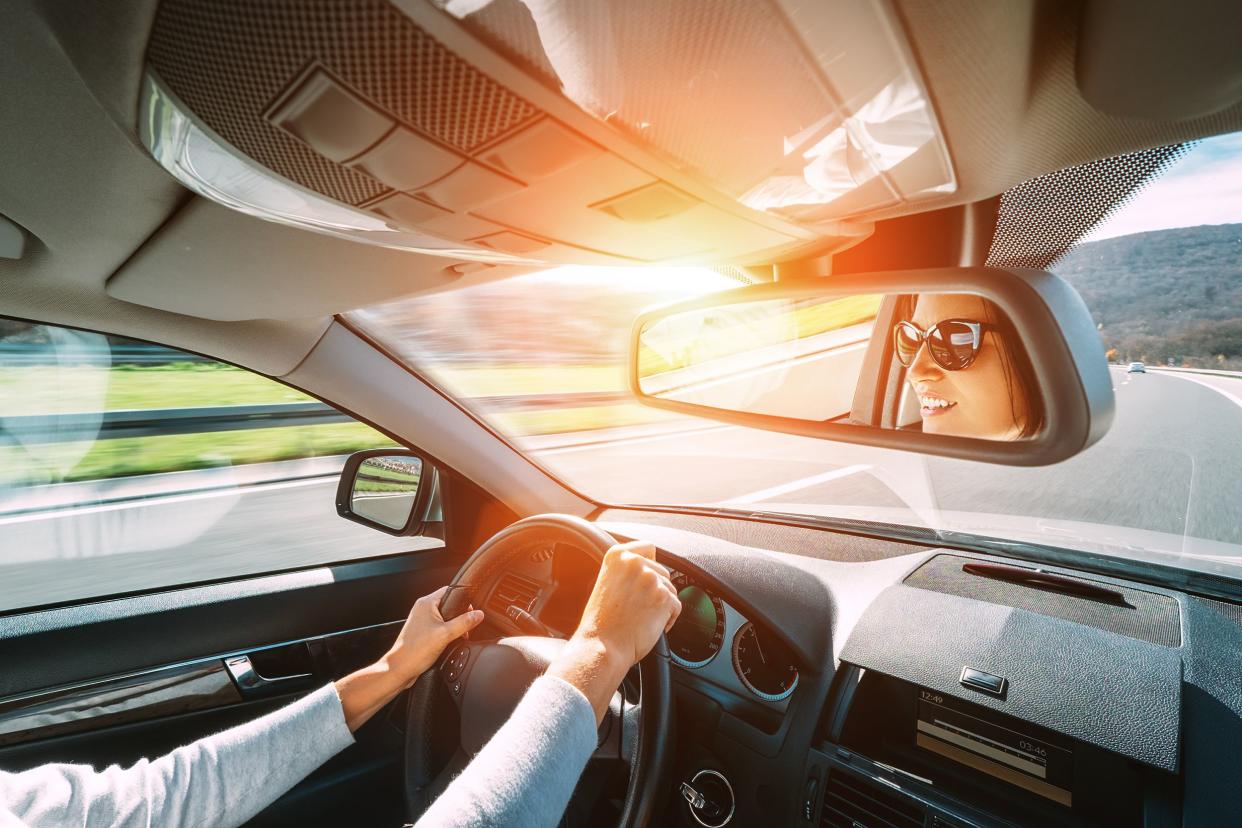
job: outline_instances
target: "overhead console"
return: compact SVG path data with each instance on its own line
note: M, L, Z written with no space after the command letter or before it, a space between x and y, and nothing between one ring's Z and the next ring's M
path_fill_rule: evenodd
M373 0L322 12L264 0L213 11L189 0L163 0L151 32L140 122L145 143L164 168L199 194L255 216L376 244L474 260L449 266L458 276L493 266L550 263L621 264L694 261L764 263L843 248L870 233L866 213L950 196L957 185L939 125L895 19L882 1L815 7L774 0L723 0L690 13L676 4L631 4L606 0L555 7L508 0L468 4L407 0Z
M863 615L846 644L818 748L810 753L806 814L818 814L822 826L887 825L935 825L1157 825L1177 811L1182 677L1176 600L1170 595L1029 568L1027 583L970 573L980 561L965 556L937 555L901 583L885 590ZM1159 615L1172 607L1172 627L1160 628Z

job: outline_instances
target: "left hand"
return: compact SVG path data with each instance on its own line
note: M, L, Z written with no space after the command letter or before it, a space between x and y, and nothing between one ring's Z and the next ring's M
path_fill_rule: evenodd
M485 614L478 610L471 610L447 622L440 615L439 604L448 587L444 587L417 600L395 642L385 656L373 664L336 681L335 688L340 699L346 723L351 731L356 730L433 665L447 645L480 624Z
M385 657L389 669L406 685L413 683L422 673L433 666L446 646L476 627L485 619L482 610L470 610L451 620L445 621L440 614L439 604L448 587L444 587L418 599L413 606L405 623L394 644Z

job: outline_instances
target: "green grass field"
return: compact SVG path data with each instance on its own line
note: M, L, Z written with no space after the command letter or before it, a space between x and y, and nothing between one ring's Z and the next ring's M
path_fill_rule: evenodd
M97 367L79 366L0 368L0 395L6 415L64 412L295 402L311 400L308 396L272 380L230 366L213 364L179 363L170 365Z
M0 468L20 469L27 480L51 482L86 480L341 454L392 445L393 441L363 424L343 423L317 425L25 446L0 444ZM312 398L269 379L229 366L210 364L184 363L162 366L68 367L0 367L0 416L136 409L303 402ZM518 365L449 367L435 372L435 379L453 393L463 397L532 393L614 391L624 387L623 368L618 365ZM642 406L623 404L489 413L489 418L504 432L517 436L570 432L651 422L668 416Z
M393 445L393 441L364 424L355 422L310 426L104 440L94 442L47 444L25 447L8 445L0 447L0 467L19 471L31 482L66 482L178 471L342 454L364 449Z
M408 494L417 491L417 481L403 483L375 481L360 479L355 479L352 491L358 493L381 493Z
M226 365L185 363L162 366L118 366L107 369L87 367L44 367L0 368L0 393L5 415L63 412L253 404L310 401L309 396L269 379ZM432 371L434 378L457 396L466 397L509 394L575 392L617 390L625 386L623 365L538 365L514 364L499 366L470 366L437 368Z

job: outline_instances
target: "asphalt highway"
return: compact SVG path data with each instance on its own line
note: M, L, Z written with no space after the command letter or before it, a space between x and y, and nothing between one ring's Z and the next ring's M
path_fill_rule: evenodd
M424 548L440 543L418 538L395 538L339 518L335 508L336 478L320 478L166 497L149 500L0 518L0 557L0 610L56 603L173 585L209 581Z
M673 435L580 450L562 449L547 453L546 460L569 479L602 500L617 502L718 504L757 510L819 512L933 526L946 513L962 516L954 528L987 528L1011 524L1041 533L1049 544L1073 532L1092 530L1101 541L1113 526L1180 539L1184 536L1240 545L1236 552L1242 558L1242 521L1239 514L1242 468L1242 379L1177 373L1130 374L1113 369L1117 416L1108 434L1090 449L1060 464L1034 469L910 455L728 426L690 436ZM1124 543L1126 533L1112 532L1113 538Z
M607 503L718 504L754 510L815 512L1039 538L1047 544L1081 545L1084 537L1110 545L1137 544L1150 548L1242 557L1242 500L1242 379L1161 372L1133 376L1114 370L1118 414L1106 438L1075 458L1047 468L1007 467L889 452L726 426L684 434L648 435L609 443L546 449L535 456L584 491ZM418 549L431 541L393 538L340 519L334 509L335 478L312 478L113 504L0 517L0 610L59 602Z

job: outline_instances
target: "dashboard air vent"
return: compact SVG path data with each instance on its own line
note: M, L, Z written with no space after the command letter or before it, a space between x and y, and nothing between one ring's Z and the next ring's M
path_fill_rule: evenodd
M868 782L851 774L832 769L828 776L820 828L922 828L925 821L925 810L916 800L908 798L877 783Z
M485 606L487 612L503 615L509 606L516 605L525 610L529 610L539 593L540 585L537 581L514 573L506 573L492 592Z

